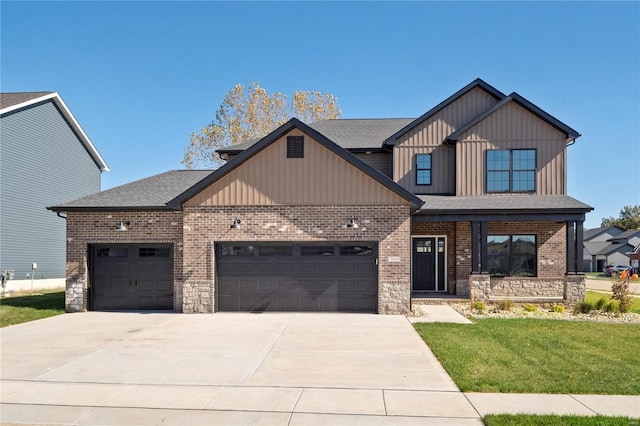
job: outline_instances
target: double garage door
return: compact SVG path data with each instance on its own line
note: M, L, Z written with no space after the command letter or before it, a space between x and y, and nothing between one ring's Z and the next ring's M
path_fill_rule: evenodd
M90 285L89 296L90 308L94 310L173 310L173 254L171 245L97 245L90 247Z
M378 291L377 268L377 245L373 243L290 243L216 243L216 261L217 279L216 298L218 311L321 311L344 312L376 312Z

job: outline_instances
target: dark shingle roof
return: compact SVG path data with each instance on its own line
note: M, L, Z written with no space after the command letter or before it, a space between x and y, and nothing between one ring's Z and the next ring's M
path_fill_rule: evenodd
M52 93L54 92L15 92L13 93L0 93L0 110L5 108L23 103Z
M419 212L424 213L436 213L463 212L467 211L475 213L509 211L537 211L546 212L554 210L586 212L592 210L593 208L568 196L562 195L505 194L496 194L494 195L470 196L442 196L420 195L424 203Z
M401 128L414 121L414 119L408 118L387 118L383 119L336 119L322 120L308 125L310 127L323 135L341 147L348 150L380 150L384 141ZM217 151L223 153L238 153L250 147L261 139L258 138L222 149Z
M595 237L603 233L607 232L611 233L612 231L615 236L623 231L619 229L619 228L611 226L607 226L609 227L602 227L589 229L585 229L584 232L584 240L587 241L594 237Z
M57 211L106 210L141 209L168 209L167 203L213 172L210 170L173 170L136 181L74 200L58 206L49 207L50 210Z

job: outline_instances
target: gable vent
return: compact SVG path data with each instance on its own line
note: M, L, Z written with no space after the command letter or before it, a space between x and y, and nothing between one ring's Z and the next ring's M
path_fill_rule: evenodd
M287 136L287 158L304 158L304 136Z

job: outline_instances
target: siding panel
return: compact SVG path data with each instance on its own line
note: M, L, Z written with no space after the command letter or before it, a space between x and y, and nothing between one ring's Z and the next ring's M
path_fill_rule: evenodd
M306 135L295 129L264 149L255 156L186 202L188 206L282 205L359 205L382 204L407 204L405 200ZM305 136L304 158L286 159L286 136Z
M51 101L2 116L1 121L2 132L0 138L0 270L15 269L15 279L25 279L27 273L31 273L31 263L37 262L36 278L65 278L66 222L54 213L46 210L47 206L60 204L100 190L100 170L53 103Z
M442 144L448 135L494 105L498 102L495 98L479 88L475 88L415 128L409 131L398 140L394 149L393 168L394 180L409 191L421 194L454 194L456 189L455 171L456 163L454 150ZM415 181L414 156L419 153L432 153L432 186L416 186Z
M509 103L465 133L457 144L456 161L458 171L457 180L457 195L485 195L485 159L486 151L492 149L536 149L537 158L536 193L542 195L566 195L566 139L564 134L515 103Z

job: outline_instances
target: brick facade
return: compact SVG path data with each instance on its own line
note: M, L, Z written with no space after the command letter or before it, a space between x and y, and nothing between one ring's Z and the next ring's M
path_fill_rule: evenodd
M409 243L410 227L409 207L401 205L385 206L257 206L235 207L184 207L184 291L183 312L215 312L215 266L214 243L224 241L348 241L377 242L379 246L378 288L378 312L384 314L403 314L409 312L410 300L410 247ZM359 229L346 229L346 222L353 214L357 218ZM232 230L228 228L236 217L242 220L241 228Z
M69 312L88 310L88 248L90 244L111 243L172 243L174 247L174 311L189 313L215 313L215 243L222 241L348 241L377 242L379 251L378 280L378 312L386 314L404 314L410 310L410 247L409 243L410 225L409 207L405 205L386 206L271 206L231 207L186 207L182 212L147 212L87 213L69 212L67 218L68 235L67 254L67 283L66 306ZM115 232L115 227L122 219L131 222L127 232ZM360 225L358 229L346 229L347 221L353 214ZM236 217L243 221L240 229L230 230L229 226Z
M174 311L181 311L182 303L182 212L175 212L146 211L142 212L67 212L67 253L66 272L67 276L65 305L68 312L84 311L88 309L88 294L87 287L89 282L88 269L88 249L90 244L115 243L170 243L174 245ZM122 220L131 222L126 232L119 232L114 229Z

